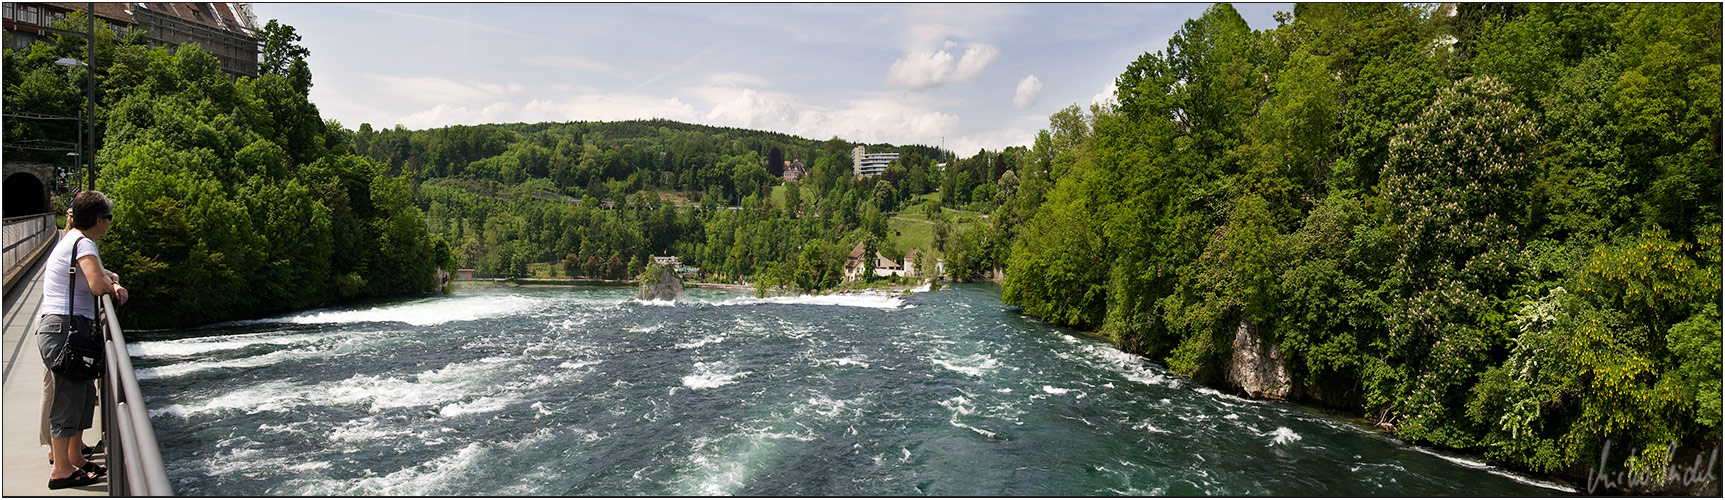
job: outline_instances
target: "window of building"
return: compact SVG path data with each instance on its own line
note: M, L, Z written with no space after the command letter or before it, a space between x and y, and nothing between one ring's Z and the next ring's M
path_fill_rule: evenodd
M9 3L3 3L3 18L9 20L14 18L14 9L13 4Z
M19 6L19 21L28 24L37 24L39 20L39 15L38 8L34 6Z

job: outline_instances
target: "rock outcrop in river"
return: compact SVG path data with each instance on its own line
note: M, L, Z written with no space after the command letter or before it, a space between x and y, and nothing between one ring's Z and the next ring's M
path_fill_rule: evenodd
M1282 351L1276 346L1266 346L1258 334L1258 327L1242 319L1234 339L1232 361L1228 374L1228 381L1237 386L1250 397L1286 400L1293 396L1292 380L1288 372Z
M685 289L673 266L653 264L649 266L642 275L640 291L637 297L638 300L667 300L674 301L683 299Z

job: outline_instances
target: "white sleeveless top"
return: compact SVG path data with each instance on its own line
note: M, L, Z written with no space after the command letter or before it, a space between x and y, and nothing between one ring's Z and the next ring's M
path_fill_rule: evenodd
M40 311L40 315L67 314L67 293L69 282L74 281L68 271L69 264L73 264L73 244L77 241L77 254L78 258L88 255L99 255L94 241L87 238L80 239L81 233L75 229L70 231L58 242L45 261L42 282L44 293ZM95 298L91 293L85 271L80 267L75 281L76 293L73 314L95 319Z

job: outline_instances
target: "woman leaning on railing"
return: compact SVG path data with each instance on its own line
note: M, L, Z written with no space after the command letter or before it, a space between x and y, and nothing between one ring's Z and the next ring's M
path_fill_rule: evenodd
M81 453L84 448L83 431L92 427L95 413L96 392L93 380L76 380L63 376L53 369L54 361L66 347L69 329L94 328L96 296L111 293L122 305L128 296L117 275L102 268L95 242L107 233L112 223L112 202L99 191L83 191L74 199L69 229L47 258L47 271L43 273L42 315L37 332L39 350L53 377L52 401L48 418L52 460L49 489L57 489L89 485L100 481L107 472L107 467L90 462ZM71 272L57 272L57 263L76 263Z

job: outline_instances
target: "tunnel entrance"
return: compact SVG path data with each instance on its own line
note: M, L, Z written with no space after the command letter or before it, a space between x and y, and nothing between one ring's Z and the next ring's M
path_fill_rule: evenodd
M48 196L46 186L33 174L26 172L18 172L7 176L0 191L4 199L3 204L0 208L4 218L8 218L45 213L49 212Z

